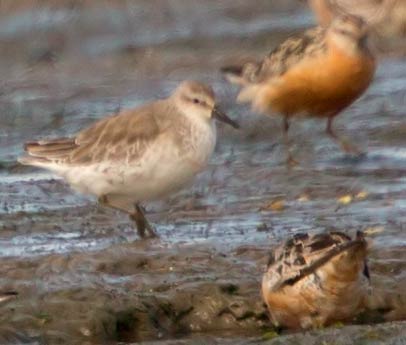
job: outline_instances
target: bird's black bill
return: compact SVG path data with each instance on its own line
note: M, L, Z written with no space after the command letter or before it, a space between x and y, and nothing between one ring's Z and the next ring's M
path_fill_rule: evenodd
M231 119L224 113L217 108L216 107L213 109L212 116L218 120L227 124L231 125L233 128L238 129L240 128L239 124Z

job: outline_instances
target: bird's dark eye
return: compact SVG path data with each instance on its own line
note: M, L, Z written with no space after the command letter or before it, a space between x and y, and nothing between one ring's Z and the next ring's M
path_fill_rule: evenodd
M193 99L193 103L197 104L200 103L199 99L195 98Z

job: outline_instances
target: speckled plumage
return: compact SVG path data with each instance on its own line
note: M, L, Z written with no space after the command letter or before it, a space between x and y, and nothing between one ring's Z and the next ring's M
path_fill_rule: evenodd
M326 49L325 34L325 29L321 27L317 27L305 31L304 33L291 37L282 43L273 50L259 63L249 63L244 66L240 77L246 81L252 83L259 83L267 80L267 79L281 76L296 64L300 62L304 58L313 56L321 53Z
M332 232L313 235L305 234L297 234L275 249L269 260L267 271L263 278L262 293L269 310L273 322L278 325L293 328L305 328L322 326L337 321L344 321L354 316L362 309L367 291L369 273L366 261L367 245L362 233L358 233L355 239L351 239L348 235L340 232Z
M251 103L253 111L269 115L277 114L284 117L284 126L285 142L290 146L287 137L290 118L301 115L327 119L326 132L340 144L344 151L353 153L358 151L344 141L339 139L332 129L333 119L360 96L372 82L376 67L374 57L368 46L368 28L361 18L349 15L343 15L337 17L328 28L318 27L310 29L301 34L288 39L277 47L259 63L250 62L240 66L229 66L222 69L229 81L241 87L237 101Z

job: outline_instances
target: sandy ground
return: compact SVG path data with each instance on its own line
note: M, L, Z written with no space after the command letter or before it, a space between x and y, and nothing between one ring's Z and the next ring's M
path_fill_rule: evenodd
M287 36L312 24L312 15L295 1L173 1L101 2L37 2L41 8L28 1L14 2L0 1L0 69L2 77L0 90L0 288L20 291L18 298L0 307L0 343L77 344L131 343L143 341L149 344L353 344L398 344L405 335L404 322L381 322L404 319L406 220L406 124L406 66L403 49L381 55L377 75L368 92L337 119L337 130L368 153L360 158L345 157L323 132L324 124L313 120L296 121L293 125L294 152L301 165L290 172L284 164L280 119L261 117L234 102L236 90L229 86L218 73L219 66L248 57L260 57ZM98 207L93 199L75 193L61 180L45 172L20 166L16 163L24 141L35 138L68 135L108 113L168 95L180 80L193 78L212 84L223 108L243 125L239 132L220 125L219 143L210 165L191 187L161 202L147 205L148 215L161 236L160 240L139 241L127 216L115 211ZM358 324L302 333L274 335L260 297L259 284L270 249L287 237L301 231L320 232L366 230L372 243L369 259L372 277L372 311L353 321Z

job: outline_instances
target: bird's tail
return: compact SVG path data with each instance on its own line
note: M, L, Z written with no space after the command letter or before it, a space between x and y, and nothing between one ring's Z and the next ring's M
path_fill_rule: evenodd
M253 61L249 61L242 64L236 65L223 66L220 70L225 76L228 81L234 84L244 86L251 83L256 82L256 75L260 66L257 62Z
M220 69L221 72L230 83L240 85L245 85L246 83L243 76L243 72L244 70L243 65L239 66L234 65L236 66L225 66Z
M24 149L27 155L19 158L18 161L24 165L45 166L49 163L55 160L63 159L74 150L77 146L74 138L60 138L62 139L48 140L44 140L29 142L25 143Z
M273 97L268 97L268 93L272 93L273 87L273 83L264 83L259 80L257 75L261 65L256 62L248 62L241 65L233 65L222 67L221 71L229 82L240 86L241 88L236 100L240 103L251 103L253 110L260 113L267 113L269 110L269 100Z

